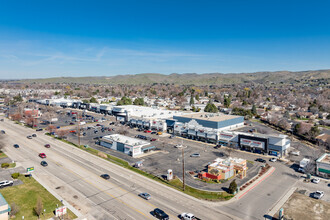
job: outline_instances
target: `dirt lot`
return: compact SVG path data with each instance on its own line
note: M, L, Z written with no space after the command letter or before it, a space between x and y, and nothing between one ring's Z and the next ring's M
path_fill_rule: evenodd
M330 213L330 203L324 201L311 198L303 194L296 192L292 194L292 195L284 205L283 207L284 211L284 215L285 219L291 219L298 220L302 219L317 220L322 220L329 219ZM277 214L273 217L278 218L278 214Z

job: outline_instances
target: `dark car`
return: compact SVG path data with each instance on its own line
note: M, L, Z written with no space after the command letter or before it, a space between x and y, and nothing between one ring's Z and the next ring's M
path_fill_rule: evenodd
M37 129L35 130L37 131L43 131L43 129L41 128Z
M5 134L5 131L3 130L0 131L2 132L0 133Z
M257 158L255 161L263 163L267 163L265 162L267 161L261 158Z
M151 132L151 134L158 134L156 133L158 132L155 131Z
M154 209L153 213L156 218L163 220L168 220L169 218L169 216L162 210L158 208Z
M221 148L221 144L220 146L219 144L214 147L216 149L217 149Z
M32 137L37 137L37 135L36 134L32 134Z
M13 148L19 148L19 145L17 144L12 145L15 147Z
M48 163L45 161L41 161L41 163L40 163L43 167L48 166Z
M110 179L110 176L107 174L103 174L99 176L102 177L102 178L108 180L106 179Z
M44 147L49 148L50 148L50 144L45 144Z
M74 123L72 122L70 122L70 125L74 125Z

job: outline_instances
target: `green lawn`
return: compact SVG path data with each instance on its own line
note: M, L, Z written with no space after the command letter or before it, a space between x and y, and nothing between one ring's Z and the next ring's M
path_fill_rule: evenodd
M16 186L8 187L0 189L0 193L1 193L10 206L14 202L18 206L20 211L16 215L14 219L21 220L23 215L25 219L37 219L37 216L34 211L34 207L36 206L38 196L40 196L42 200L44 208L47 211L39 219L48 219L54 216L53 212L57 206L57 203L60 207L61 202L58 200L51 194L33 178L23 177L25 176L20 176L18 179L22 180L24 184ZM68 214L68 219L72 219L77 218L69 209Z

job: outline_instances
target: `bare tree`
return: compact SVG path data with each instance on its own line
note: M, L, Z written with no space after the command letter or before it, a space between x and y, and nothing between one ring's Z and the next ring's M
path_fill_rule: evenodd
M11 207L10 216L13 217L18 213L20 209L18 205L17 205L13 202L11 205Z
M42 200L40 196L38 196L36 206L34 209L39 219L40 217L41 213L42 215L43 208L43 204Z

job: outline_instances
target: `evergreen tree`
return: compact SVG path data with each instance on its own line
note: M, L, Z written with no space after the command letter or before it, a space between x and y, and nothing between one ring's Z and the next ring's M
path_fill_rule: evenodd
M234 179L230 184L229 186L229 190L228 188L230 194L233 194L237 189L237 185Z
M257 115L256 105L255 107L254 103L251 110L251 112L253 115Z
M194 98L191 94L190 101L190 105L194 105Z

